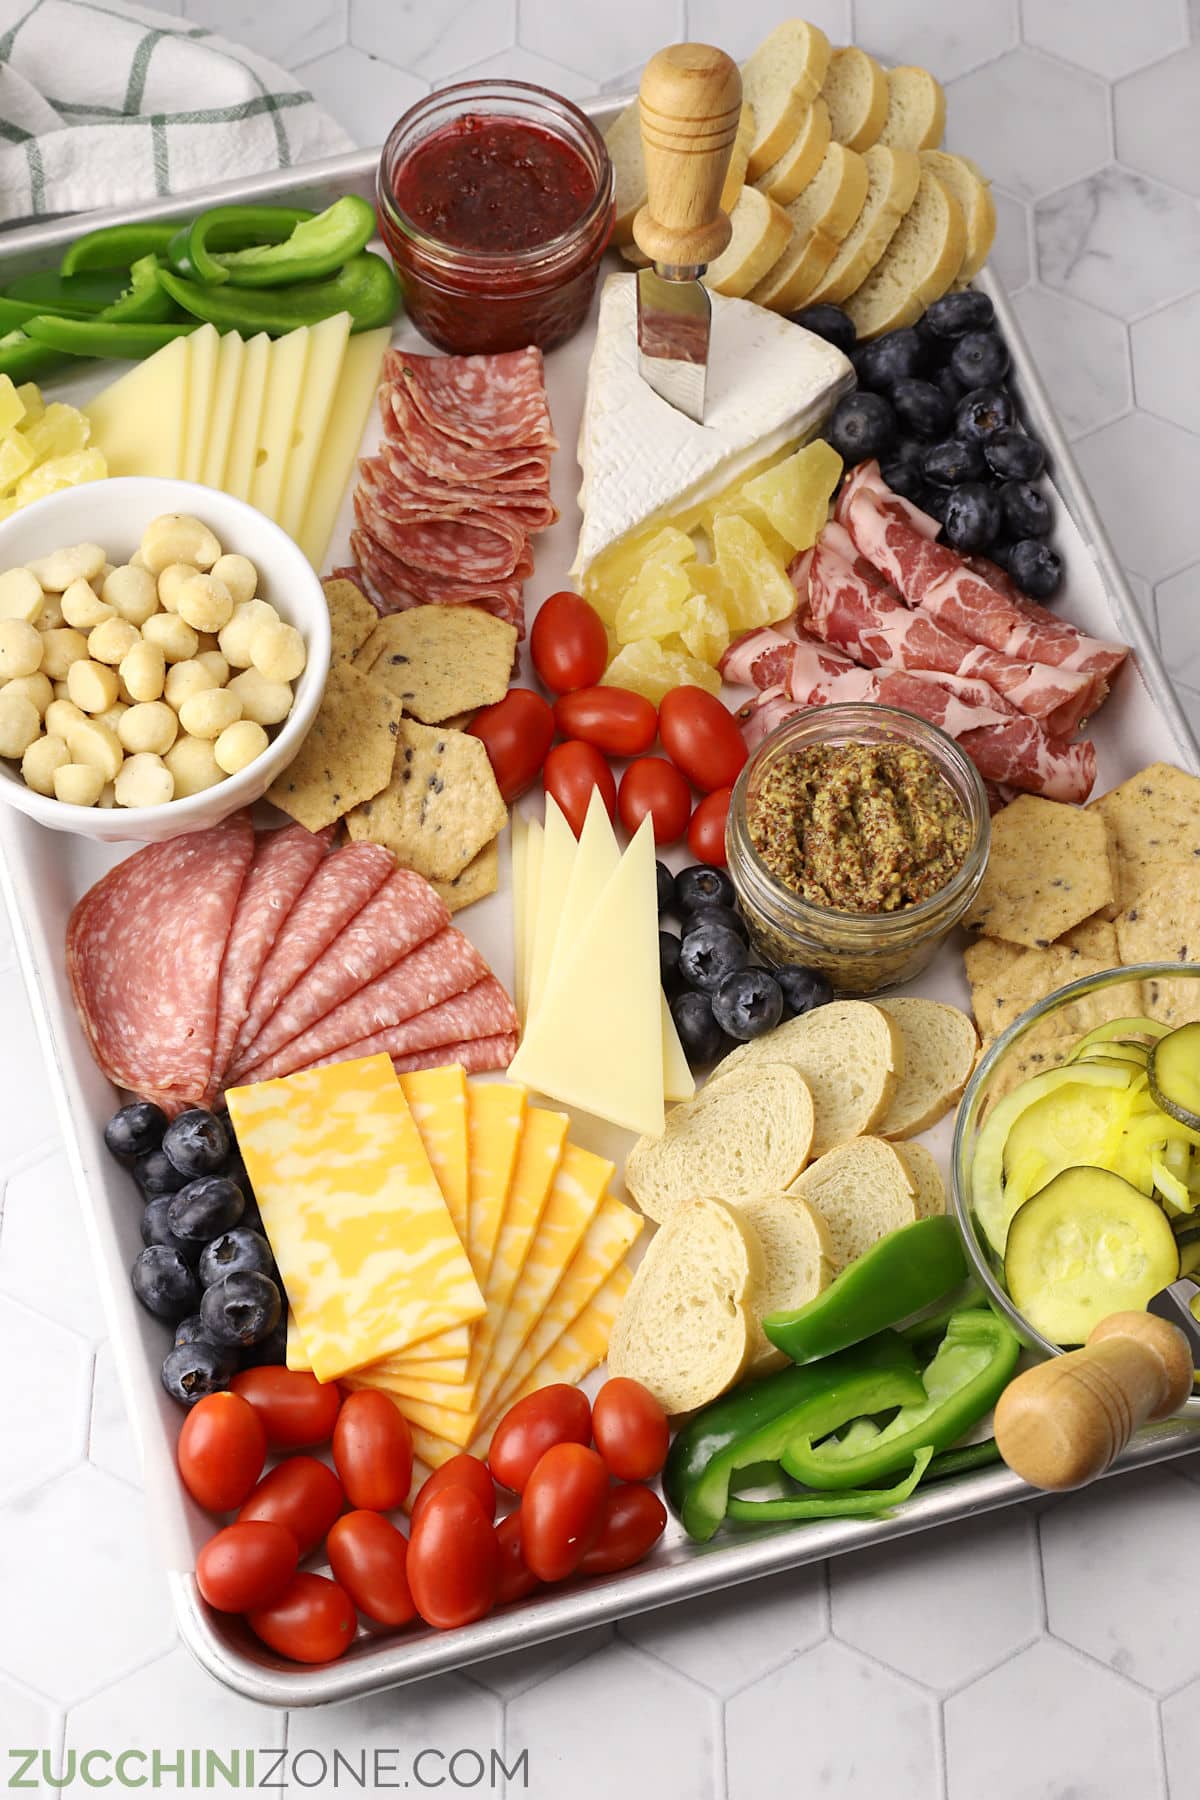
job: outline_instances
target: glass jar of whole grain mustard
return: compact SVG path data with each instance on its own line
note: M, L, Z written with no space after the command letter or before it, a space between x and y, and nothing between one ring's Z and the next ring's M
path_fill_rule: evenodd
M982 779L967 754L939 728L906 711L862 702L804 709L773 732L746 763L734 790L727 823L727 860L752 940L762 957L772 964L794 963L817 969L843 994L869 994L908 980L922 969L970 904L984 875L990 843L989 807ZM866 806L853 804L854 781L894 781L896 792L865 791ZM837 905L818 901L815 893L838 895ZM819 811L807 813L815 791Z

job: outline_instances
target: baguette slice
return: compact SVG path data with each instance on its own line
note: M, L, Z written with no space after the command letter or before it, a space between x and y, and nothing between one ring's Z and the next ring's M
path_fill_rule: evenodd
M758 1375L784 1365L788 1359L769 1342L761 1328L761 1319L769 1313L794 1310L808 1303L828 1286L833 1277L833 1244L823 1218L799 1194L764 1195L740 1204L737 1209L742 1221L753 1229L761 1254L764 1272L752 1291L751 1302L754 1324L751 1373Z
M945 130L945 94L941 86L926 69L913 66L901 66L888 70L889 102L887 116L878 141L889 147L919 151L939 147Z
M739 118L739 123L731 153L721 198L721 210L731 215L747 179L749 157L754 138L755 124L753 108L747 103L743 102Z
M762 1257L752 1227L721 1200L700 1198L689 1201L652 1239L628 1289L613 1326L607 1353L608 1375L635 1378L652 1392L669 1415L689 1412L713 1400L740 1379L749 1364L756 1338L750 1297L763 1279Z
M876 1137L866 1136L844 1144L822 1156L793 1183L790 1190L805 1199L823 1216L833 1245L835 1273L839 1273L885 1235L916 1220L915 1183L904 1161L893 1146Z
M914 1201L918 1219L944 1215L946 1211L946 1190L939 1168L933 1156L925 1146L917 1143L903 1143L895 1146L910 1174L915 1188Z
M647 200L646 178L640 124L639 102L635 99L616 119L605 134L605 142L613 165L615 186L615 212L612 240L615 245L631 242L634 217Z
M858 219L826 273L809 294L808 304L839 304L859 287L882 257L916 195L920 177L920 161L915 153L875 145L863 154L868 174L868 195Z
M994 241L997 225L996 209L987 180L968 158L939 150L922 151L920 160L945 182L957 200L963 212L966 232L966 254L957 279L964 282L971 280L984 266Z
M812 1143L814 1118L813 1099L805 1079L793 1068L764 1061L736 1076L709 1083L694 1099L672 1109L660 1137L641 1136L626 1161L625 1180L629 1192L647 1216L661 1224L697 1195L717 1194L734 1205L764 1192L783 1191L805 1165Z
M765 1064L786 1063L799 1073L811 1091L815 1112L811 1155L820 1157L831 1148L873 1130L886 1113L903 1070L903 1036L894 1021L878 1007L863 1001L837 1000L784 1023L758 1039L739 1047L720 1065L706 1092L737 1075L761 1075Z
M708 286L718 292L735 297L744 297L775 264L783 253L793 234L792 222L784 209L754 187L744 186L730 216L733 234L725 251L709 266L703 279Z
M832 53L828 39L818 27L801 19L790 19L775 28L742 66L743 98L755 111L755 135L749 158L749 176L753 181L782 157L802 127L805 113L823 85Z
M815 179L785 210L793 226L793 237L777 263L750 292L749 299L782 312L789 312L806 303L810 293L834 261L840 247L858 219L867 196L868 178L865 159L846 147L831 142Z
M868 53L854 46L833 50L821 95L830 110L833 140L861 152L877 143L889 113L889 85L884 69Z
M966 1014L956 1007L917 997L899 997L876 1002L901 1030L904 1043L904 1072L885 1115L876 1128L880 1136L891 1139L911 1138L940 1120L959 1099L975 1064L978 1044L974 1027Z
M915 324L932 301L944 294L956 279L966 251L966 232L962 213L948 186L928 168L923 169L914 203L896 231L884 255L858 289L845 301L845 309L855 324L859 340L866 340L895 329Z
M815 177L832 140L832 130L829 111L823 99L817 97L807 112L802 125L793 141L782 157L759 176L753 184L782 206L797 198Z

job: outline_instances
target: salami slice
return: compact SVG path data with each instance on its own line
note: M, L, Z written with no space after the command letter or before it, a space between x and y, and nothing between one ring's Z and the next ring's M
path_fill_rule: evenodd
M516 1033L519 1023L512 1001L500 982L490 974L463 992L402 1023L384 1029L322 1057L314 1066L384 1053L397 1057L476 1039Z
M514 574L525 547L526 535L521 527L483 511L449 513L426 507L408 508L365 474L355 495L355 516L385 546L415 569L480 580L501 579Z
M377 466L395 488L398 498L407 503L409 496L432 506L439 505L451 510L462 504L464 492L480 496L478 504L489 514L509 519L528 532L535 533L548 528L560 516L545 486L523 489L467 489L429 474L411 460L396 440L385 440L379 457L359 464L362 471Z
M402 561L389 553L368 531L360 528L351 533L350 544L365 590L382 616L424 604L474 604L515 625L521 638L525 633L521 575L503 581L482 583L435 581L431 575L409 569Z
M518 1038L516 1032L487 1038L471 1040L458 1044L428 1049L392 1059L396 1074L402 1074L422 1069L458 1064L468 1074L507 1069L516 1052Z
M392 853L372 843L355 843L334 852L318 865L281 929L252 991L246 1015L235 1042L231 1062L236 1065L247 1047L254 1041L270 1016L328 946L383 885L396 866Z
M154 1096L171 1111L201 1102L210 1082L217 1025L221 969L242 888L254 851L254 835L248 812L240 812L216 827L141 849L109 871L77 903L68 922L66 966L79 1018L96 1062L117 1086Z
M396 870L299 980L240 1058L232 1073L235 1080L245 1078L305 1030L450 923L449 909L425 879L411 870Z
M432 427L467 446L487 450L511 446L558 448L546 398L542 353L535 346L515 351L488 355L434 357L391 349L384 357L383 379L405 385L415 407Z
M401 383L385 383L379 394L385 434L397 437L413 460L429 473L450 481L468 484L526 487L548 481L550 458L549 449L517 447L478 449L451 440L431 426L415 408L407 388Z

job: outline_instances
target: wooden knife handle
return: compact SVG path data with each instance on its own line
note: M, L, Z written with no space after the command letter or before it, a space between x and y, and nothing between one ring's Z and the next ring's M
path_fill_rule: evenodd
M1094 1328L1084 1347L1042 1363L1019 1375L1002 1394L995 1410L995 1437L1004 1461L1031 1486L1057 1491L1080 1487L1105 1472L1143 1423L1163 1418L1178 1410L1192 1392L1193 1358L1186 1337L1177 1327L1150 1313L1124 1312L1111 1315Z
M633 230L637 246L656 264L693 268L713 262L730 241L731 225L719 205L740 116L742 88L739 68L726 53L709 45L686 43L661 49L647 64L640 85L640 115L648 198L635 219Z

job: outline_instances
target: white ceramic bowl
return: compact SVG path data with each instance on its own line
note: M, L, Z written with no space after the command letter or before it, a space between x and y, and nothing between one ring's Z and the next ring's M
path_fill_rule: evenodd
M89 541L103 546L111 562L125 561L136 549L147 524L160 513L177 512L195 515L213 530L225 552L243 554L255 564L260 576L259 594L303 634L307 653L306 667L295 684L293 709L260 756L243 770L194 796L147 808L103 808L72 805L38 794L24 783L17 763L0 758L0 798L46 826L110 842L155 842L212 826L259 798L295 757L320 706L330 662L330 626L327 606L318 575L296 544L272 521L243 501L195 483L155 477L125 477L100 481L57 492L0 522L0 572L66 546Z

